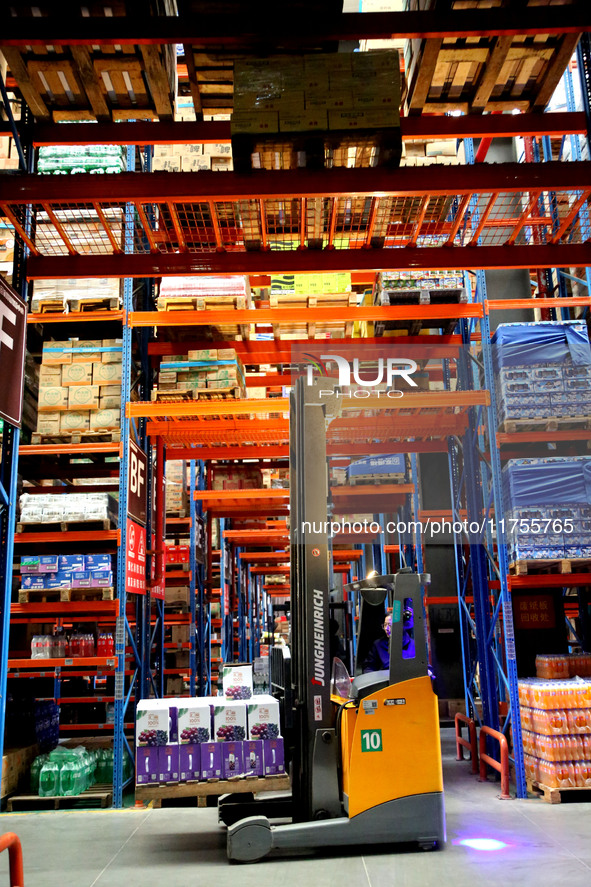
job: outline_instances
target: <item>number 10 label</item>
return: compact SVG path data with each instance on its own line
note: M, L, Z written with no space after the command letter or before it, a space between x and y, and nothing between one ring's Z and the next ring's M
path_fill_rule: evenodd
M374 730L361 730L361 742L362 752L379 752L383 751L382 740L382 732L379 728Z

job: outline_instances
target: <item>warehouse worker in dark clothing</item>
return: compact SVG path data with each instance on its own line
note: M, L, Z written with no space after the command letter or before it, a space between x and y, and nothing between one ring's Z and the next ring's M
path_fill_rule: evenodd
M362 671L364 674L370 672L388 669L390 660L389 651L389 647L392 619L392 615L390 611L386 616L382 627L386 636L377 639L373 644L362 666Z

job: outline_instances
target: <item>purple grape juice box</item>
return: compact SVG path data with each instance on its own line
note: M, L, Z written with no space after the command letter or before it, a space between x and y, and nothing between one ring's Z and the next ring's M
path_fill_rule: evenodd
M176 744L162 746L158 748L158 772L159 782L170 783L179 782L179 746Z
M243 742L244 770L245 777L264 777L264 752L262 740L254 740Z
M158 747L138 747L136 750L136 784L140 785L154 783L158 783L159 765Z
M179 782L187 782L199 780L201 772L201 745L194 743L186 743L179 745Z
M200 749L201 753L201 773L200 778L203 780L221 778L222 768L222 747L220 743L214 742L202 744Z
M284 743L282 738L267 740L263 740L264 772L265 776L281 774L285 773Z
M237 742L225 742L221 745L222 759L222 772L223 778L228 779L235 776L242 776L244 772L243 741Z

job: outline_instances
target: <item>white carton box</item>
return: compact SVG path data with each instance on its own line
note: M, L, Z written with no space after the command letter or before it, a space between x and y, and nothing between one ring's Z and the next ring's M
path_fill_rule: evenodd
M252 668L252 664L238 664L234 665L224 665L222 669L223 692L226 699L231 700L243 700L250 699L252 695L253 685Z
M251 740L257 740L276 739L281 735L280 730L280 721L279 704L278 700L269 695L262 694L253 697L248 703L248 738Z
M215 740L221 742L225 741L238 742L242 741L246 738L247 720L247 710L245 702L234 702L224 701L221 697L216 700L214 707L214 724Z
M209 701L203 698L183 698L177 700L178 708L178 727L179 743L199 743L212 741L212 728L211 707Z

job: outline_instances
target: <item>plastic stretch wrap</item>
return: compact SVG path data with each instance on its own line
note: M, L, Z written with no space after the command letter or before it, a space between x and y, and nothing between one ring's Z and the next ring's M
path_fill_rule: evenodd
M526 324L500 324L492 339L494 368L497 372L502 368L514 366L529 366L537 364L560 364L567 360L575 366L591 364L591 348L586 326L578 320L568 322L545 322Z

